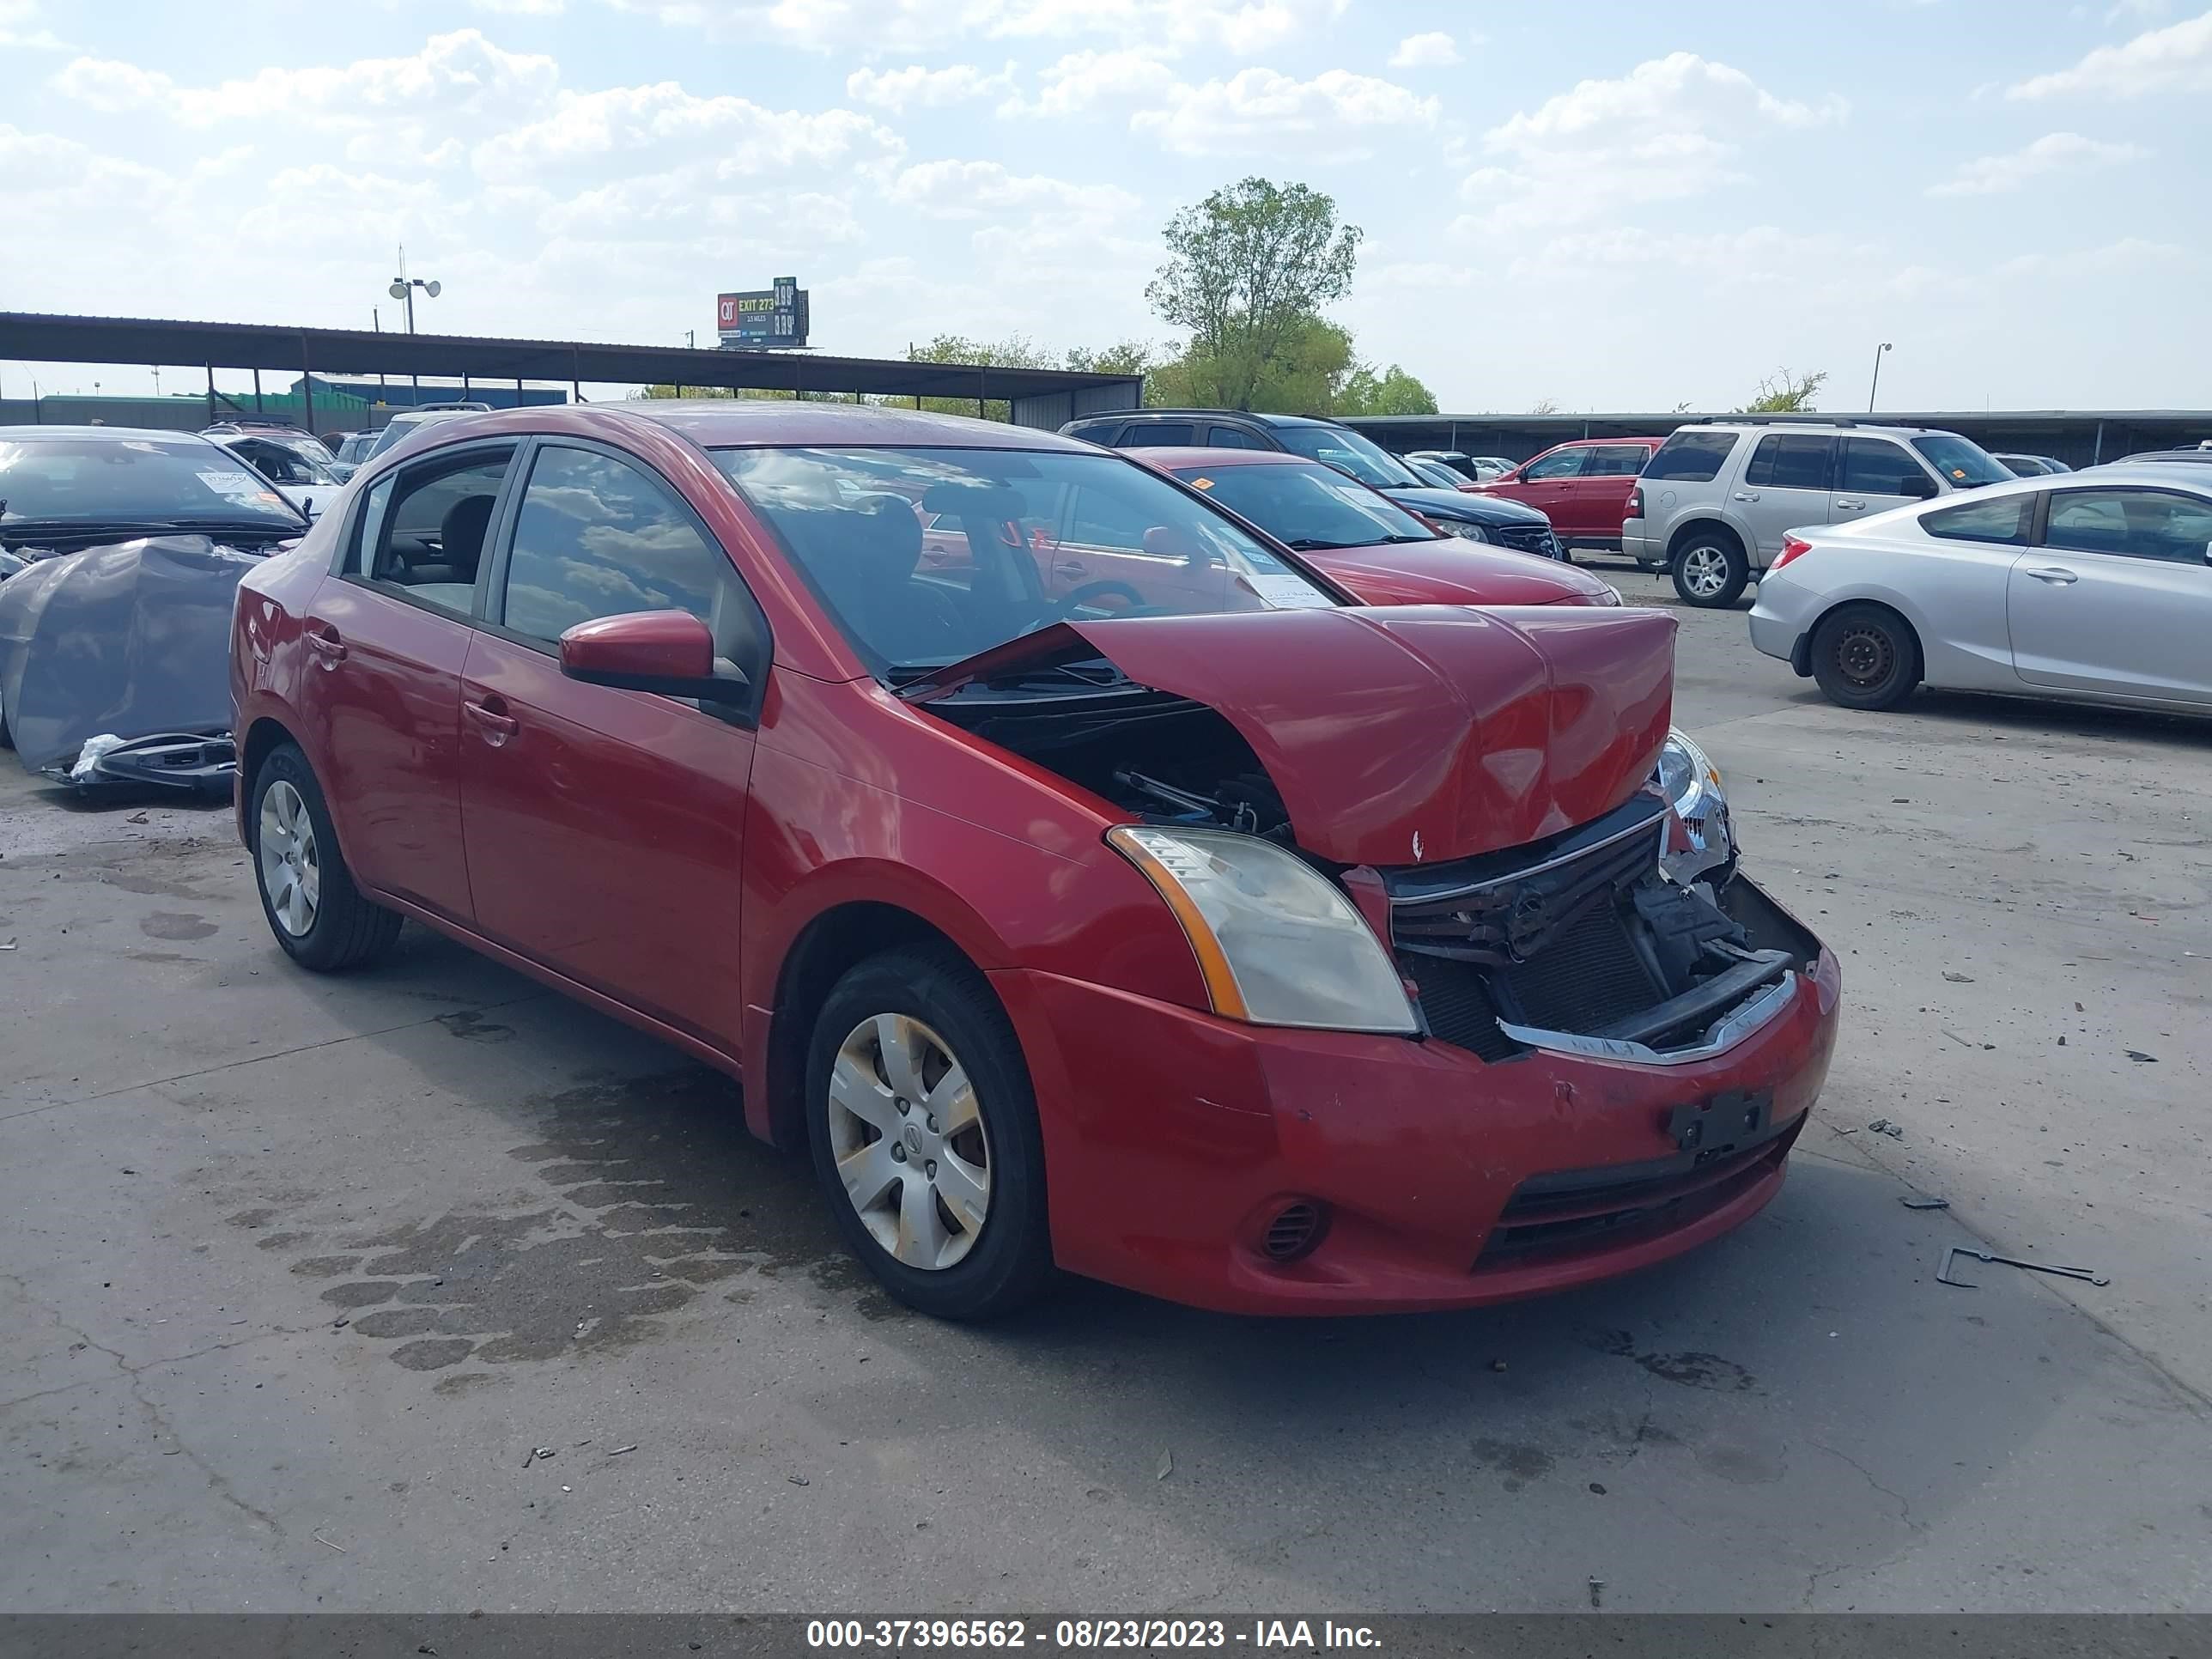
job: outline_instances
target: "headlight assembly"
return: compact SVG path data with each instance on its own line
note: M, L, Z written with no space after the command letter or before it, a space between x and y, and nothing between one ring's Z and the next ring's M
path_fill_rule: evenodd
M1419 1030L1399 975L1373 931L1346 896L1296 855L1261 838L1231 832L1119 824L1105 838L1150 879L1182 927L1197 957L1215 1013L1257 1024L1407 1036Z
M1477 543L1489 543L1493 539L1483 527L1472 522L1455 520L1437 520L1438 527L1449 535Z
M1718 792L1722 777L1700 747L1677 729L1671 729L1660 753L1657 777L1662 792L1681 817L1697 817L1700 805L1708 793Z

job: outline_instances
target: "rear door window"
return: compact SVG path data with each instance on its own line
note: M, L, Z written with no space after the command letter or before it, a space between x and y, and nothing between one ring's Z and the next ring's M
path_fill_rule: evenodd
M347 573L408 599L464 617L472 615L479 572L496 504L514 453L511 445L408 467L377 482L365 495L347 563Z
M1632 477L1641 473L1649 452L1640 445L1613 444L1593 447L1581 474L1584 478L1601 477Z
M2031 492L1941 509L1921 515L1920 522L1926 533L1942 538L2025 546L2036 498Z
M1121 443L1122 447L1190 447L1195 442L1195 426L1191 422L1134 422L1124 434Z
M1642 476L1647 479L1708 483L1715 478L1736 443L1738 433L1682 429L1670 436L1644 468Z
M1825 436L1770 434L1761 438L1746 469L1744 484L1749 488L1827 489L1832 460L1836 447L1835 439Z
M1216 423L1210 427L1207 442L1210 447L1231 448L1267 449L1273 447L1240 428Z

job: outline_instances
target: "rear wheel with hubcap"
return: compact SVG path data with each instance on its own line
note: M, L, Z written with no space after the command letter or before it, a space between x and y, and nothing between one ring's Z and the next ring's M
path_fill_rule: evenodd
M389 949L403 923L400 915L367 899L355 884L343 860L320 788L302 750L288 742L270 752L255 778L248 818L253 861L264 915L279 945L301 965L319 971L334 971L369 962Z
M1010 1310L1036 1292L1051 1272L1041 1136L1027 1070L1005 1012L979 975L948 951L920 949L888 951L851 969L827 997L815 1024L807 1076L810 1139L818 1176L850 1245L894 1296L922 1311L952 1318L987 1317Z

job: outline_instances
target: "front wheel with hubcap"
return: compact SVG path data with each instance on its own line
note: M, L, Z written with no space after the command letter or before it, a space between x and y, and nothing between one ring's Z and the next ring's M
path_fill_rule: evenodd
M341 853L321 790L302 750L288 742L270 751L255 777L247 821L259 893L269 925L281 946L301 965L321 972L358 966L384 953L396 939L403 919L366 898L355 885Z
M1742 549L1732 538L1715 532L1694 533L1679 550L1672 564L1673 583L1684 603L1699 608L1726 608L1736 603L1749 579L1748 564Z
M1823 618L1814 629L1809 653L1814 678L1824 695L1842 707L1882 711L1902 704L1921 681L1923 665L1917 638L1908 623L1887 607L1869 602L1843 605Z
M952 1318L987 1317L1007 1311L1034 1294L1051 1271L1041 1138L1027 1070L1005 1012L979 975L947 952L904 949L876 957L849 971L828 996L816 1021L808 1065L809 1133L817 1171L848 1243L894 1296L922 1311Z

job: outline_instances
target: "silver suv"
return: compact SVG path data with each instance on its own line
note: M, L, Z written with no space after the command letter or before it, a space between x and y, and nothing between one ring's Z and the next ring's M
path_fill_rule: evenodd
M1957 434L1940 430L1792 416L1694 423L1679 428L1653 455L1630 497L1622 532L1622 550L1648 570L1668 569L1684 602L1705 609L1732 606L1747 583L1779 556L1785 533L1792 528L1850 520L1952 492L2011 480L2014 475L1993 457Z

